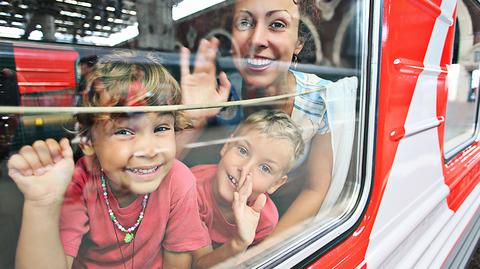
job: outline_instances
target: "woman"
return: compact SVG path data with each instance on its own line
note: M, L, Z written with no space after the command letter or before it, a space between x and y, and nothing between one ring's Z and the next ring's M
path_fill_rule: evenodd
M193 73L188 68L189 53L187 49L182 49L182 76L181 83L183 104L206 103L226 100L228 96L238 96L244 99L293 93L312 89L330 83L313 75L290 70L291 61L296 62L305 42L300 23L300 17L313 7L310 1L278 0L273 1L237 0L234 7L232 34L233 44L233 57L235 65L242 78L241 85L232 85L224 72L220 72L218 88L216 87L215 72L215 55L219 44L217 39L201 41ZM275 232L275 234L315 215L320 208L330 184L332 167L332 149L324 96L322 91L289 99L276 107L291 115L293 119L303 130L302 136L309 146L309 151L305 184L280 220ZM189 111L189 116L193 118L195 127L203 127L209 118L216 116L221 122L225 121L217 109ZM298 181L291 184L299 186Z

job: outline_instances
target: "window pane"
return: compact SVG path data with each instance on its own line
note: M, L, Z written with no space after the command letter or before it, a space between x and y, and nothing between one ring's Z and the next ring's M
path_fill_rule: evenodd
M477 57L479 37L477 29L479 23L476 12L478 12L477 4L471 1L459 1L457 12L457 25L455 31L455 36L452 65L448 66L448 84L449 90L446 116L445 135L445 152L448 152L472 138L475 132L477 117L477 106L480 71Z
M309 239L322 240L322 235L344 223L359 196L361 158L359 130L365 130L361 107L365 106L363 83L365 70L365 12L362 1L271 1L249 0L200 2L196 1L56 1L4 1L0 8L0 36L10 38L0 41L0 113L1 117L0 148L1 159L0 204L0 224L5 228L0 238L8 247L0 251L0 268L13 268L24 198L30 199L28 188L20 190L7 173L7 160L16 153L31 152L39 162L24 168L17 162L17 169L34 177L57 168L54 153L56 144L41 148L37 142L34 152L19 149L38 140L68 138L73 152L76 170L64 200L60 229L65 256L76 256L75 263L82 265L110 262L119 266L132 264L131 255L143 255L150 238L172 252L195 250L205 245L203 235L210 240L215 248L234 239L243 243L242 255L233 257L246 265L274 261L304 248L285 250L294 243L300 246ZM155 268L162 258L160 251L153 251L158 256L134 260L136 267ZM117 250L130 242L135 243L135 253L122 253ZM92 244L108 250L112 255L99 256ZM51 151L48 159L42 153L47 147ZM201 221L209 228L203 234ZM39 254L51 248L33 250ZM187 249L179 248L186 242L190 242ZM174 162L178 158L186 167ZM143 113L147 110L161 113Z

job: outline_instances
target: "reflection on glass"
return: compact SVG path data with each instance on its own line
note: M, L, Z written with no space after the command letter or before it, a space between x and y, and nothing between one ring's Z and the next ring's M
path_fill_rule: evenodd
M476 15L471 14L471 1L465 0L458 3L458 10L457 25L455 31L455 38L453 52L453 63L447 67L449 72L447 77L448 87L448 99L446 115L444 143L445 143L445 152L448 152L472 138L476 129L479 77L479 62L477 56L479 49L479 35L471 29L475 27L480 23Z
M355 169L358 158L355 144L359 115L362 48L362 11L358 1L284 0L269 1L249 0L206 2L193 13L182 9L188 1L57 1L12 1L0 6L1 11L16 19L1 26L0 31L19 39L0 42L0 69L5 70L0 91L17 96L18 102L0 106L35 107L62 107L83 108L85 100L104 97L95 94L99 85L93 83L96 59L117 50L125 52L151 52L177 81L182 91L182 104L192 106L231 101L241 102L221 108L182 110L183 114L189 117L189 128L176 133L177 157L195 172L199 165L237 164L251 156L262 156L262 161L242 166L222 169L225 182L215 192L221 203L219 212L223 225L218 232L224 235L221 240L214 239L217 234L210 234L216 252L231 241L240 242L241 248L228 253L227 258L256 246L256 251L247 251L242 257L254 260L271 247L268 242L278 242L279 249L272 253L279 256L290 239L312 236L328 227L323 224L333 220L336 226L346 219L341 218L356 198L352 190L359 184ZM0 194L0 203L12 202L8 212L0 212L0 223L6 223L5 240L9 246L5 252L0 253L0 268L11 268L13 264L21 216L22 196L6 173L6 160L23 146L40 139L68 137L77 159L83 158L82 138L73 134L82 127L75 122L76 111L64 113L2 113L0 140L2 160L0 191L8 190L9 195ZM298 130L294 144L283 136L291 127L276 127L259 134L251 130L245 131L244 120L265 111L282 111L272 125L293 121ZM233 191L242 194L241 210L231 211ZM219 263L222 259L205 259L207 265ZM250 222L239 223L240 215L250 217ZM299 144L305 144L304 154L299 154ZM239 182L248 182L252 181L251 189ZM200 214L204 209L199 198ZM267 244L263 248L261 242L265 238ZM143 76L141 69L134 76ZM45 42L31 42L38 38ZM117 98L129 98L120 94Z

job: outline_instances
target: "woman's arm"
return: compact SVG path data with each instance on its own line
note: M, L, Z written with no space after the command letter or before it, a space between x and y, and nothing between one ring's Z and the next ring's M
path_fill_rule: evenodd
M330 133L320 135L320 134L315 135L311 143L311 148L308 160L307 167L308 171L307 175L308 177L305 185L300 193L278 222L273 234L277 234L317 214L321 206L330 185L332 175L333 159L333 154L331 142L331 137Z

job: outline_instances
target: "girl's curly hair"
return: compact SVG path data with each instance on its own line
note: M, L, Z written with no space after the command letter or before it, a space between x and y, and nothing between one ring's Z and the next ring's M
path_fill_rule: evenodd
M141 54L137 52L129 51L116 51L111 54L101 56L93 67L93 71L90 81L91 86L88 93L84 96L83 105L89 107L110 106L151 106L174 105L180 104L181 100L181 91L178 83L168 71L161 65L159 60L152 54ZM91 113L87 114L79 114L76 116L80 126L79 135L89 137L91 128L96 122L115 118L128 116L128 113ZM186 119L180 111L169 112L175 117L175 130L184 129L188 124Z

